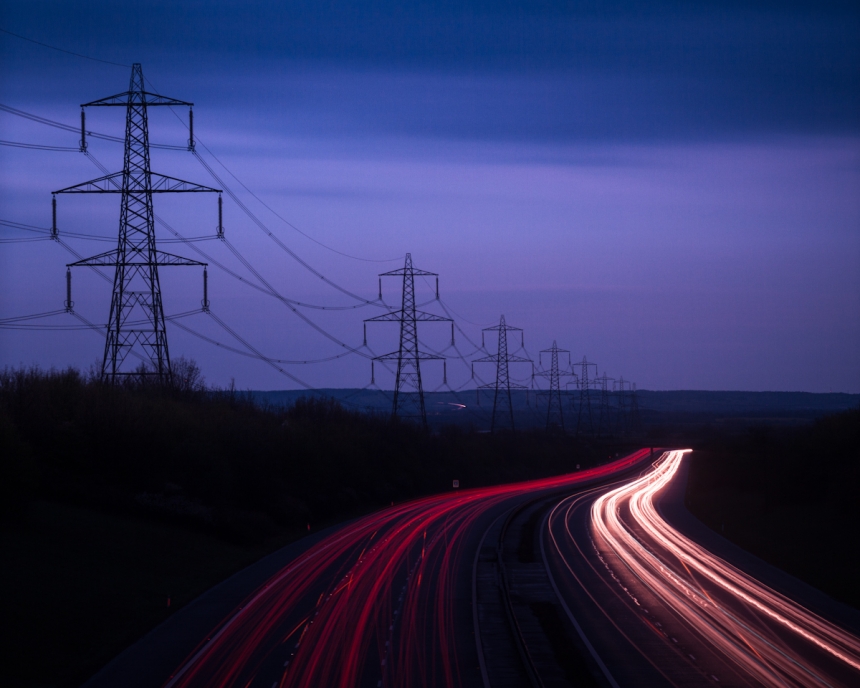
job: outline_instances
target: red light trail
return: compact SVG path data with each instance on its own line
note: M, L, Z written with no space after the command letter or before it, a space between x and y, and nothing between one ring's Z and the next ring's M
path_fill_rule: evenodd
M543 480L441 494L403 504L360 518L313 546L255 592L219 626L175 672L164 688L248 686L262 685L280 688L334 686L345 688L363 685L377 686L466 685L462 677L455 630L457 572L462 571L468 540L482 517L508 500L579 486L618 475L636 466L650 455L647 448L604 466Z

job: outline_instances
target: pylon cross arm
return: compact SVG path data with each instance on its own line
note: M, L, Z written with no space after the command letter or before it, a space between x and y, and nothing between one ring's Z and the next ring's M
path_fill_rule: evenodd
M550 377L554 374L551 370L540 370L535 372L535 376ZM575 374L561 370L555 373L558 377L566 377L575 376Z
M418 352L417 356L410 356L410 358L416 358L420 360L445 360L445 357L426 353L424 352ZM398 360L402 354L398 351L374 357L373 359L382 361L389 360Z
M419 276L431 276L438 277L438 273L431 272L412 268L402 268L384 273L380 273L379 276L402 276L406 275Z
M531 359L526 358L512 355L508 355L507 360L510 362L526 363L524 362L534 363Z
M403 309L397 311L386 313L382 315L369 318L364 320L364 322L398 322L402 320L412 320L411 316L405 315ZM415 311L415 320L422 322L451 322L450 318L443 317L421 311Z
M121 183L123 172L117 172L92 180L51 192L52 194L73 193L122 193Z
M512 389L529 389L526 385L519 384L514 382L508 382L504 387ZM497 383L494 382L479 386L477 389L482 389L495 390L497 387Z
M133 105L160 106L183 106L192 107L193 103L179 100L143 91L128 91L122 93L100 99L87 103L81 104L81 107L108 106L128 106L130 102Z
M509 326L505 325L504 326L500 325L496 325L491 327L483 328L483 331L499 331L503 330L508 331L522 331L522 328Z
M221 189L214 188L152 172L151 175L153 192L209 192L222 193Z
M489 356L473 360L472 363L498 363L499 359L499 354L490 355Z
M443 317L433 314L421 311L415 311L415 320L423 322L450 322L453 320L451 318Z
M373 317L364 320L364 322L396 322L404 319L403 310L398 310L400 311L391 312L378 316Z
M123 189L122 184L123 172L118 172L52 192L52 194L75 193L127 193L131 194L148 192L159 193L208 192L222 193L222 190L151 172L151 188Z
M155 251L156 260L153 262L145 259L137 260L121 260L117 249L82 260L67 264L67 267L78 267L87 266L91 267L102 266L147 266L151 265L166 266L207 266L208 264L161 251Z

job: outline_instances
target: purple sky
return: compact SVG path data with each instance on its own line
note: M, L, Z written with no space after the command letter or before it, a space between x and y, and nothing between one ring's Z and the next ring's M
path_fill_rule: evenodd
M312 266L347 289L373 299L379 273L399 267L408 250L418 267L440 273L442 297L472 341L503 312L509 323L524 328L526 348L533 356L556 340L561 347L647 389L860 391L860 146L858 17L851 7L716 9L690 14L672 3L649 13L633 2L615 6L596 3L578 14L550 4L538 11L452 5L411 11L392 2L372 12L360 3L334 3L327 13L299 7L291 17L264 3L251 12L223 2L214 13L158 5L146 16L91 5L68 17L61 5L30 3L10 8L0 27L75 52L122 63L138 62L160 93L194 102L198 138L253 192L301 231L344 253L388 262L355 261L320 247L271 214L229 177L228 183L271 230ZM66 55L0 33L2 104L75 125L80 103L126 90L130 70ZM268 356L287 359L321 358L341 351L281 304L210 267L211 310ZM84 155L0 147L0 219L50 226L50 191L101 175ZM67 252L52 242L0 244L0 318L62 308ZM356 302L322 283L282 251L225 198L225 225L229 239L282 294L305 303L346 306ZM91 331L0 331L0 365L88 366L102 356L103 342ZM259 389L293 388L297 385L261 362L224 351L171 327L171 355L196 358L211 383ZM60 231L117 236L118 197L60 197ZM216 220L214 197L159 196L155 211L188 237L212 233ZM361 387L370 381L370 362L353 355L330 363L285 367L312 386ZM202 295L199 269L161 270L167 314L197 308ZM363 319L380 313L376 308L302 312L348 345L361 345ZM0 112L0 139L74 147L78 137ZM74 282L76 310L97 323L106 321L111 286L81 269ZM190 153L154 150L153 170L216 186ZM163 109L150 114L151 140L182 145L187 135L172 113ZM90 129L122 135L122 111L106 108L87 115ZM396 349L396 326L372 325L367 340L377 354ZM112 171L121 165L122 146L91 139L90 152ZM202 313L182 322L224 343L242 347ZM198 245L253 282L253 277L217 240ZM421 333L430 347L445 347L449 329L429 324ZM108 250L110 243L68 239L85 256ZM468 382L469 368L454 360L447 366L453 386ZM441 383L441 365L425 369L426 389ZM391 278L384 285L386 301L397 304L400 285ZM189 247L171 243L162 249L196 258ZM432 298L431 286L420 283L419 298ZM377 382L390 389L391 377L378 372ZM2 227L0 239L25 235ZM44 323L75 324L70 315ZM473 349L458 332L461 352Z

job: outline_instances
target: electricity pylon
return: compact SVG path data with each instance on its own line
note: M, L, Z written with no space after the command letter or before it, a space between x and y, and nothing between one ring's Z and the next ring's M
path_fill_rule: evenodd
M606 373L594 379L598 386L599 398L599 404L597 430L597 437L606 437L611 436L613 430L611 414L611 406L610 399L612 384L615 379L609 378Z
M635 434L639 433L641 429L641 419L639 410L637 389L636 387L636 383L631 383L630 410L630 420L631 432Z
M115 382L125 376L153 376L162 382L171 378L171 369L161 291L158 273L158 266L203 266L207 264L156 250L152 194L157 193L222 192L216 189L151 172L150 161L147 108L155 106L186 106L191 108L194 104L146 92L141 67L137 62L132 67L129 91L83 104L81 150L86 150L83 108L101 106L126 107L125 151L122 171L53 192L55 205L57 194L121 193L118 247L114 250L72 263L66 267L116 267L101 377ZM149 362L150 366L131 366L130 355ZM193 151L193 137L187 147Z
M523 346L522 329L506 325L504 315L501 316L499 325L482 329L482 347L484 343L484 333L488 331L498 331L498 344L497 353L472 361L472 373L474 378L474 363L496 363L496 382L482 385L477 388L477 395L483 389L494 389L494 400L491 424L491 432L495 432L499 423L507 424L511 431L515 431L511 389L528 389L525 385L511 382L509 372L509 363L531 363L533 373L533 360L508 353L507 331L521 331L521 349Z
M538 371L535 375L549 379L550 387L548 392L538 393L542 395L548 395L547 423L546 428L548 432L554 427L559 427L564 433L565 429L561 397L560 377L572 376L572 372L561 372L559 368L559 353L568 353L568 366L570 362L568 350L558 348L555 340L550 349L539 351L539 363L542 368L542 354L547 352L550 356L550 369Z
M402 276L403 280L402 305L400 310L391 312L365 320L365 344L366 342L366 322L400 322L400 342L398 351L375 357L372 361L382 361L397 360L397 366L392 415L399 417L419 418L426 427L426 415L420 366L420 360L445 360L443 356L434 355L420 351L418 337L418 322L454 322L450 319L422 311L416 310L414 276L431 276L436 278L436 299L439 295L438 284L438 274L413 268L411 254L407 252L404 268L380 274L380 301L381 299L381 276Z
M584 355L582 362L573 364L574 368L579 367L581 372L578 377L579 397L576 435L585 434L589 436L594 436L594 425L591 401L591 383L589 373L589 369L593 367L596 375L596 364L588 362Z
M625 436L631 428L630 409L629 397L632 390L632 383L624 380L623 376L616 381L615 386L616 405L618 410L617 422L618 432L619 436Z

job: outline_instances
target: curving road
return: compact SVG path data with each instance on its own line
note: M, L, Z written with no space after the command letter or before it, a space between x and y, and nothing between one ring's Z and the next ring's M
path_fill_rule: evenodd
M611 464L559 477L504 486L447 493L395 506L355 521L310 548L251 595L210 634L165 683L166 688L274 687L437 686L482 686L482 653L476 648L472 591L472 560L489 527L504 514L537 497L575 490L622 475L646 461L650 451L642 450Z
M602 659L605 677L611 685L860 686L860 639L757 581L678 532L661 517L658 508L660 494L677 472L686 451L667 451L645 475L609 489L597 488L562 499L548 514L544 558L558 593L572 618L582 617L586 635L592 629L591 650Z

